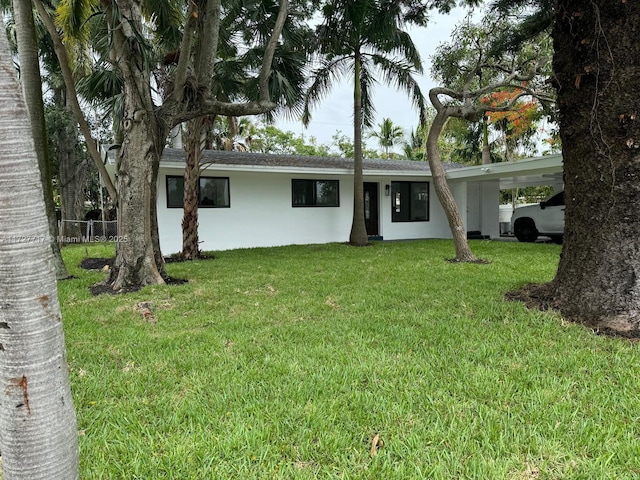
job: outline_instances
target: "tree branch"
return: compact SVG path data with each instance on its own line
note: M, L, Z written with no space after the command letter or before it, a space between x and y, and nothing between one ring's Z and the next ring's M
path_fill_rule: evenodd
M86 142L88 150L109 193L113 201L117 201L117 191L102 162L101 156L97 148L97 145L91 134L90 128L79 104L78 97L73 78L66 49L60 38L59 34L52 19L46 10L41 0L33 0L38 12L52 39L56 55L58 59L72 109Z
M193 39L197 21L197 5L193 2L189 2L189 7L187 12L187 16L185 20L185 25L180 47L180 54L174 78L174 87L171 96L175 96L176 101L179 103L184 100L184 91L187 80L187 73Z
M242 103L225 102L214 100L208 100L199 104L197 109L193 109L185 111L180 108L180 104L174 102L163 104L158 110L158 118L172 118L174 124L179 124L200 116L209 115L234 116L235 117L253 115L259 115L275 108L276 104L268 100L264 101L260 100Z
M198 51L196 55L197 60L196 63L197 68L196 77L199 84L209 88L214 74L214 65L217 54L220 24L220 20L221 0L207 0L205 7L205 12L201 12L199 17L201 20L199 23L202 27L199 33Z
M287 18L288 12L288 0L280 0L280 7L271 36L266 46L259 78L259 97L261 102L269 102L269 93L268 82L271 71L274 54L283 28Z

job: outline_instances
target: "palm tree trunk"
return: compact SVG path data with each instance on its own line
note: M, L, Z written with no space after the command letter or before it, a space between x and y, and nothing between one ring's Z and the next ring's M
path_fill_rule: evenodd
M186 260L192 260L200 257L199 246L198 223L198 183L202 146L203 117L199 117L188 122L187 133L187 145L186 160L184 176L183 216L182 225L183 241L182 258Z
M3 34L0 39L0 193L0 293L0 379L0 450L2 454L4 480L78 479L78 458L77 427L67 369L63 330L56 288L42 188L40 182L37 160L27 111L15 73L6 38Z
M59 183L61 210L62 226L60 233L63 238L79 239L85 235L85 230L80 222L84 219L85 199L86 201L85 188L86 181L89 174L89 160L82 160L78 158L76 146L78 135L77 123L74 118L72 109L68 102L64 86L57 88L54 92L54 96L57 107L64 110L67 114L63 117L64 125L57 139L57 149L59 157Z
M354 87L354 192L353 217L350 235L350 244L356 246L364 246L368 244L368 238L365 221L364 212L363 162L362 143L362 107L360 77L360 64L359 53L356 51L355 62Z
M443 112L437 112L430 129L427 140L427 154L435 191L444 210L447 218L454 242L456 254L454 261L461 262L477 262L480 260L472 253L467 240L464 224L453 195L446 180L446 174L441 162L438 144L438 138L447 120L447 114Z
M39 65L39 60L36 42L36 35L31 4L31 0L13 0L16 25L16 35L20 60L21 78L24 95L31 122L31 129L38 161L49 228L49 244L52 251L55 271L57 279L66 279L70 276L63 261L58 240L59 232L53 193L52 179L46 136L46 128L44 116L44 108L42 96L42 86Z
M483 135L482 158L482 164L491 164L491 151L488 139L488 119L486 115L483 118L482 129L483 127Z

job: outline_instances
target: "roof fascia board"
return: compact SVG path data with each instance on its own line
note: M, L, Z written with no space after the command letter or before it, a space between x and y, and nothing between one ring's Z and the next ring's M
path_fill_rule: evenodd
M485 180L496 179L507 176L520 176L531 174L551 173L561 171L563 167L561 154L556 154L547 156L530 158L511 162L494 163L453 169L446 172L447 179L452 180Z

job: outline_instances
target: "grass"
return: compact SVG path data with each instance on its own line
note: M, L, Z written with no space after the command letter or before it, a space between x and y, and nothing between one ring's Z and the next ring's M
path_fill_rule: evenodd
M215 260L167 265L169 275L190 279L186 285L146 288L132 295L91 297L87 287L103 278L105 273L83 271L76 267L83 257L112 256L112 245L71 246L62 252L76 279L59 283L72 385L79 422L82 478L99 479L553 479L628 479L640 477L639 349L635 343L598 336L583 327L564 323L558 314L526 310L522 304L503 302L503 293L529 282L543 282L552 279L561 249L555 245L483 242L471 242L474 253L491 261L487 266L445 263L453 251L449 241L420 241L403 243L380 243L365 249L336 244L217 252ZM134 305L150 300L156 323L146 321ZM380 437L376 455L371 454L374 435Z

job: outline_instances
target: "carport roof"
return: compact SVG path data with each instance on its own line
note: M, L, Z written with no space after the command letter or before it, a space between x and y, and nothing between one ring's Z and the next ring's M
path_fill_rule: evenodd
M447 179L454 181L471 181L500 180L500 189L506 189L529 186L563 184L563 167L562 154L528 158L515 161L465 167L447 171Z

